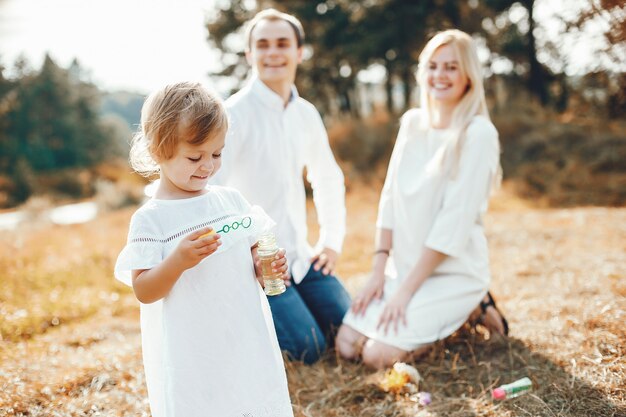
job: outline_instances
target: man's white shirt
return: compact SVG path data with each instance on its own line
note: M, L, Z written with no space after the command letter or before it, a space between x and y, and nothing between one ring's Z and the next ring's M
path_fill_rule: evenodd
M276 235L279 246L284 247L294 280L298 284L308 271L313 254L325 247L340 252L345 234L345 196L344 177L332 154L323 122L318 112L313 105L299 96L294 85L290 101L285 107L283 99L257 78L253 78L244 88L227 100L225 104L229 115L229 129L222 155L222 166L211 182L217 184L230 186L240 191L251 204L260 205L277 222ZM320 230L320 236L314 251L307 241L306 198L302 172L306 168L307 179L311 184Z

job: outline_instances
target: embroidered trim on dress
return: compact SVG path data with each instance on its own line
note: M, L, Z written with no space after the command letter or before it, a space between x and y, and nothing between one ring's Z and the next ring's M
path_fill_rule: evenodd
M227 215L187 228L172 235L164 239L151 238L147 237L137 237L130 240L130 243L145 242L167 243L175 239L190 233L194 231L210 225L224 220L230 217L234 217L234 214L227 214Z

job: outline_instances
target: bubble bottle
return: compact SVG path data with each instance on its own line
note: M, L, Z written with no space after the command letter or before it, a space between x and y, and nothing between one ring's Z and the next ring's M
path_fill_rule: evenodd
M281 294L287 290L281 273L275 272L273 270L271 264L274 261L279 249L278 248L274 234L272 232L266 231L259 235L257 252L261 265L262 276L264 283L264 292L269 296L273 296Z

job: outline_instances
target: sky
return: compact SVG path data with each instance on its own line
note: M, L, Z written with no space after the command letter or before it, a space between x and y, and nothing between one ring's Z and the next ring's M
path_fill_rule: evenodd
M219 91L220 87L213 84L207 74L211 70L219 69L217 54L209 48L205 26L205 15L215 9L215 0L0 0L0 62L10 70L17 57L22 53L35 69L39 68L47 51L58 65L67 68L75 57L97 86L106 90L126 90L146 93L167 83L182 80L198 81ZM542 21L545 33L563 43L560 49L569 55L566 72L571 75L594 66L601 65L601 59L594 51L602 41L602 23L591 24L586 36L562 36L558 21L551 22L551 16L574 14L587 0L541 0L536 2L535 17ZM520 6L507 17L513 21L524 19L525 13Z
M213 0L0 0L0 62L10 69L18 56L23 53L34 68L39 68L47 51L58 66L67 67L75 57L83 69L87 70L92 81L101 88L109 90L127 90L146 93L166 83L183 80L199 81L211 85L207 72L215 67L216 54L212 52L206 39L208 35L204 25L206 12L213 7Z

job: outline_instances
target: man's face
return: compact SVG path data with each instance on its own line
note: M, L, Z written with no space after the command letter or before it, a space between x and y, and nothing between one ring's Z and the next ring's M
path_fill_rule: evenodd
M290 85L294 83L297 66L302 60L302 48L298 46L295 31L289 23L283 20L260 20L251 32L250 41L250 48L246 53L247 62L256 70L261 81L271 87L286 83Z

